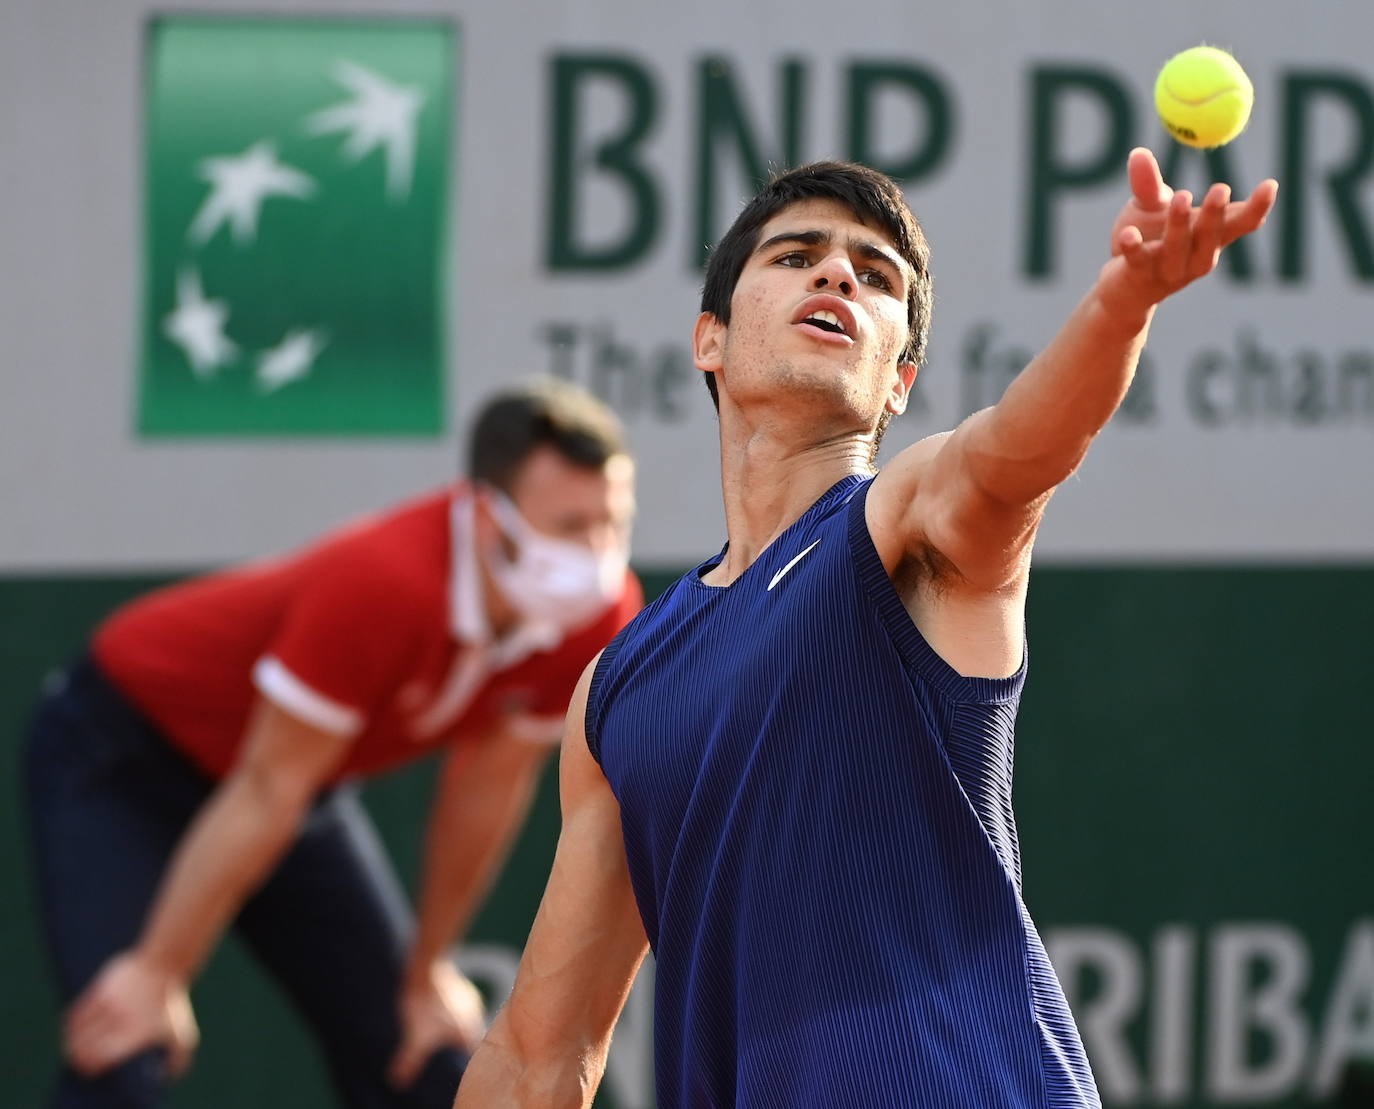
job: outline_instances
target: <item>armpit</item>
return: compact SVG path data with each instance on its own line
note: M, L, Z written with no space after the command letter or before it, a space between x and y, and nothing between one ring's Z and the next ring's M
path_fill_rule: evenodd
M953 562L931 544L923 543L915 550L904 553L891 574L892 586L903 599L913 596L919 589L941 595L956 585L965 584L965 579Z

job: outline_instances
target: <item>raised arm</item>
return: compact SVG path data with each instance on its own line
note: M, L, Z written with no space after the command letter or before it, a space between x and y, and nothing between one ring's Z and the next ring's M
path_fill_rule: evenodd
M559 769L563 824L550 878L522 958L513 992L471 1061L458 1092L455 1109L588 1109L603 1074L612 1031L648 946L635 903L622 840L618 804L602 772L588 751L583 722L593 662L583 675L569 709Z
M1268 179L1245 201L1231 202L1229 185L1213 184L1199 207L1187 191L1174 192L1164 182L1152 153L1137 148L1127 165L1133 195L1113 225L1110 260L1053 340L1012 383L998 403L971 416L950 435L914 445L891 462L874 488L881 520L874 537L888 543L884 561L933 547L971 587L993 590L1004 587L1023 572L1038 521L1052 491L1080 465L1090 443L1118 408L1130 385L1157 304L1214 269L1223 247L1260 227L1273 206L1278 184Z

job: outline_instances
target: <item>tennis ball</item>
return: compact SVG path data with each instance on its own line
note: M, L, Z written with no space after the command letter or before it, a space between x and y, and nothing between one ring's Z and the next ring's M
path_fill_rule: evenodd
M1253 85L1240 64L1226 51L1210 46L1196 46L1173 56L1160 70L1155 87L1155 104L1161 120L1175 140L1193 147L1212 148L1226 144L1240 134L1248 121L1253 102Z

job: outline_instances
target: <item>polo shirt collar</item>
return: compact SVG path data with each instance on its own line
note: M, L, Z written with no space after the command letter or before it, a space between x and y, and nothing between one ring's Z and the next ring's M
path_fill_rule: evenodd
M463 480L454 486L451 513L451 540L452 562L450 581L451 629L458 640L484 654L490 669L502 669L512 666L537 652L550 650L563 641L563 634L553 625L524 622L500 640L494 638L484 603L482 570L476 546L475 508L476 498L472 484Z

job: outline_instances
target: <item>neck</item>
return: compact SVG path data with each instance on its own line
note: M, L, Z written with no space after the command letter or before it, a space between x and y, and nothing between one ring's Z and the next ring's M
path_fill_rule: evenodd
M724 561L706 576L710 584L727 584L743 573L782 532L797 520L829 488L846 476L872 473L870 462L872 435L848 431L831 438L807 440L748 424L722 406L721 435L721 463L723 496L729 545Z

